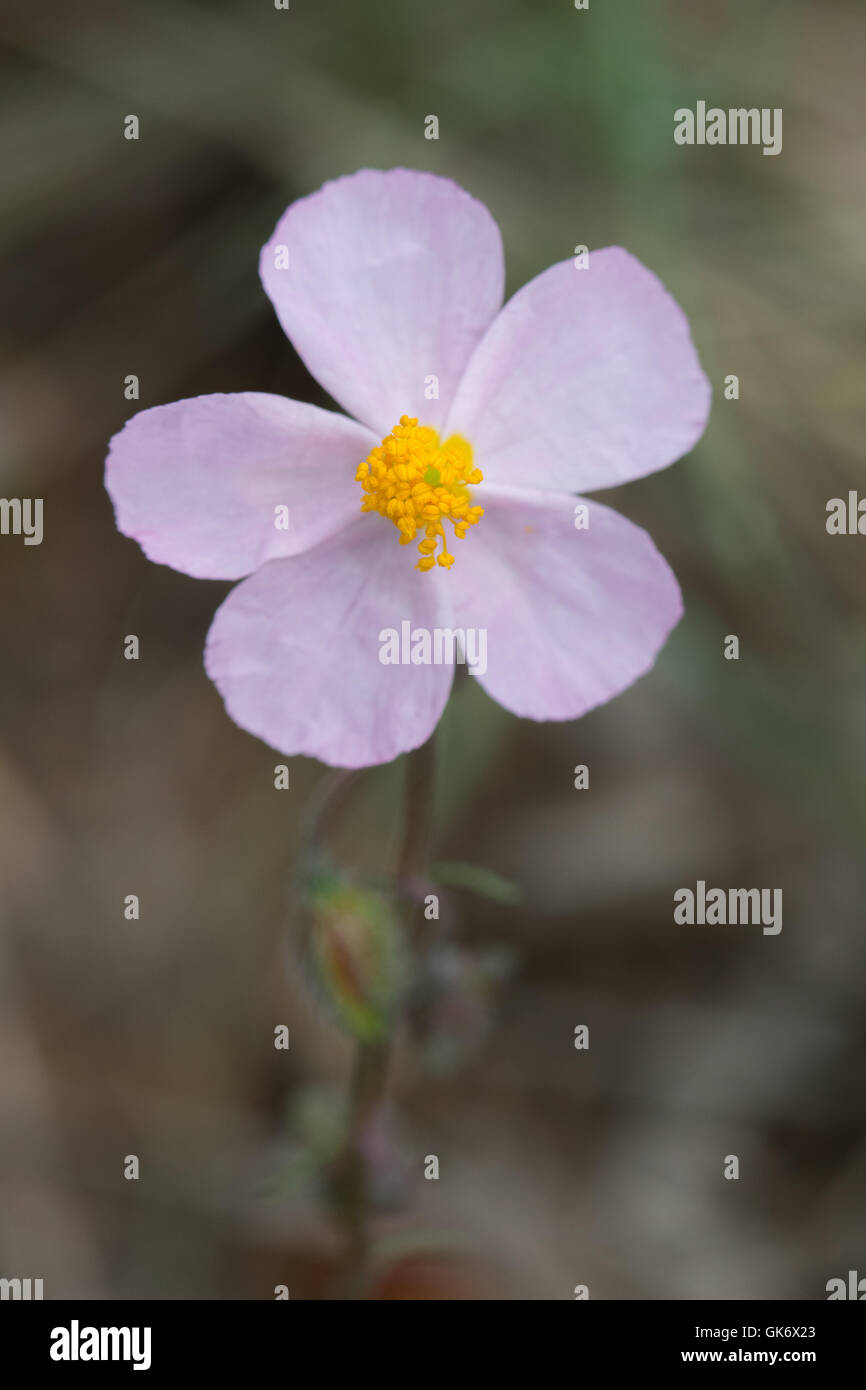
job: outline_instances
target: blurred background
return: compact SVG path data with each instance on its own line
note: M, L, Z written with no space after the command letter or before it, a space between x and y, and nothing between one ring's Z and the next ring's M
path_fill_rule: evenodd
M195 581L153 564L116 532L101 477L107 441L135 409L201 393L258 389L328 404L285 340L257 278L257 252L288 202L359 166L428 168L451 176L488 204L503 230L510 292L577 245L623 244L657 272L685 309L716 396L709 430L689 459L603 498L650 531L682 582L687 614L649 677L579 723L536 725L513 718L464 681L443 721L435 857L475 861L508 876L522 896L511 904L453 889L436 924L459 989L426 1054L398 1058L373 1297L567 1299L584 1283L593 1299L824 1298L827 1279L866 1268L866 1143L863 1094L866 685L866 538L827 536L825 502L864 484L864 6L835 0L639 1L441 0L296 0L282 13L267 0L71 0L60 8L7 0L2 75L2 495L45 498L44 544L0 537L0 1276L44 1278L45 1297L255 1298L327 1296L339 1249L310 1172L296 1162L298 1134L328 1131L353 1050L291 963L298 926L289 897L304 810L324 769L294 759L289 792L274 790L275 753L231 724L201 665L205 631L228 585ZM389 872L399 838L401 767L398 763L357 780L334 833L341 862ZM703 878L709 885L782 887L784 931L674 926L672 892ZM673 110L697 103L784 108L784 151L674 146ZM140 635L141 660L123 660L124 634ZM722 659L725 635L740 636L740 661ZM573 789L575 764L590 766L590 790ZM125 115L139 115L141 140L123 139ZM141 896L141 920L123 918L128 893ZM273 1048L277 1024L291 1027L290 1051ZM142 381L137 405L122 394L128 373ZM721 394L728 373L740 376L740 400ZM423 139L429 113L440 117L439 142ZM123 1179L128 1154L140 1158L140 1180ZM422 1178L429 1154L440 1160L439 1182ZM722 1177L729 1154L740 1159L739 1181ZM589 1027L589 1050L572 1045L579 1024Z

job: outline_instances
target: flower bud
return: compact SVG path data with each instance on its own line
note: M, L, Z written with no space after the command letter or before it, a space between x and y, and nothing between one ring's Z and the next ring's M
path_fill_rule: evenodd
M342 1026L362 1041L372 1041L389 1033L403 990L405 975L404 949L399 923L391 904L382 896L332 879L327 883L321 879L310 893L307 951L312 972L324 998Z

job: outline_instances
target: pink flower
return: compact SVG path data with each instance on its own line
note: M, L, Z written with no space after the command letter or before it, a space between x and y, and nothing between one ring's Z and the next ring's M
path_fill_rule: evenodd
M201 578L241 579L217 612L206 643L205 664L235 722L285 754L306 754L346 768L384 762L426 741L443 712L454 675L452 664L382 664L384 631L473 630L486 633L486 670L476 677L494 699L520 717L570 720L619 693L649 669L682 610L678 584L646 533L597 501L577 515L575 494L620 484L672 463L694 445L705 428L711 396L682 312L657 279L622 248L592 252L586 270L564 260L533 279L502 308L504 271L500 232L486 208L446 178L398 169L343 177L289 207L262 253L259 272L282 325L310 371L352 418L281 397L254 392L200 397L142 411L112 440L105 476L120 530L138 541L150 559Z

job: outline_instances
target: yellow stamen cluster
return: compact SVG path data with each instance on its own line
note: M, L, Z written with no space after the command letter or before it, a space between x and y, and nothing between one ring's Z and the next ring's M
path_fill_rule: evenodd
M462 436L454 435L441 444L435 429L418 425L418 420L404 415L391 432L358 467L356 477L364 492L361 511L377 511L399 528L401 545L411 544L421 529L423 537L417 546L421 556L416 568L428 572L436 563L448 569L454 562L454 556L448 552L444 522L450 520L456 537L462 540L468 528L480 521L484 508L472 506L468 485L480 483L484 476L472 463L472 447ZM435 555L441 537L442 552Z

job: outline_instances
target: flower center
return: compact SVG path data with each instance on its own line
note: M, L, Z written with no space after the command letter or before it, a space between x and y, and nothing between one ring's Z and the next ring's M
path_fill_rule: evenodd
M451 521L456 538L463 539L468 528L480 520L485 509L472 506L468 484L478 484L483 478L481 471L472 465L472 447L462 436L454 435L441 444L435 429L418 425L417 419L404 415L390 433L357 468L356 479L364 489L361 511L377 511L391 521L400 532L400 545L414 541L419 531L424 532L418 546L421 557L416 567L427 572L437 563L448 569L454 562L454 556L448 552L444 522ZM441 537L442 553L435 554Z

